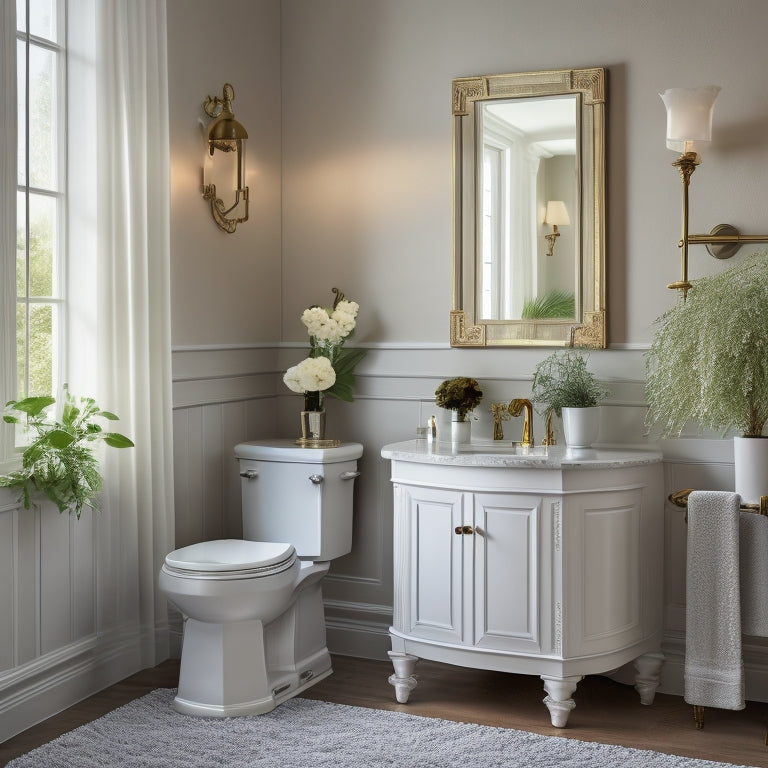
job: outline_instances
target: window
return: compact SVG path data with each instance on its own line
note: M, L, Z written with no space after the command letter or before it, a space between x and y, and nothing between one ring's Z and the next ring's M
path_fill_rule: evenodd
M60 386L65 313L64 296L66 153L65 131L66 103L65 21L67 0L16 0L17 138L16 253L16 396L55 394Z

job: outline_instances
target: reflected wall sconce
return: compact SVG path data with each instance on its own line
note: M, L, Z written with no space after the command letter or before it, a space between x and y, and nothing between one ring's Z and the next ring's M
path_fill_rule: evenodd
M208 128L207 141L207 149L203 174L203 198L210 201L212 214L217 225L227 233L235 232L237 224L248 220L249 189L245 184L245 142L248 137L246 129L235 118L232 108L234 97L234 90L232 84L224 83L222 98L208 96L203 104L203 109L208 116L215 118ZM234 201L230 206L221 199L217 190L217 182L221 191L233 188ZM236 210L236 215L229 216Z
M560 235L558 230L558 226L565 226L571 224L567 209L563 201L555 200L547 201L546 211L543 223L552 225L553 229L552 233L544 235L549 247L546 255L550 258L553 254L556 240Z
M710 142L714 103L720 90L719 86L706 86L697 88L671 88L660 94L667 111L667 129L666 146L682 154L671 164L679 169L682 185L682 231L678 246L681 250L681 280L670 284L668 288L681 291L684 300L692 286L688 279L688 245L703 244L712 256L719 259L727 259L734 255L744 243L768 243L768 235L743 235L730 224L718 224L708 235L688 234L689 202L688 193L691 176L701 161L697 149L701 142Z

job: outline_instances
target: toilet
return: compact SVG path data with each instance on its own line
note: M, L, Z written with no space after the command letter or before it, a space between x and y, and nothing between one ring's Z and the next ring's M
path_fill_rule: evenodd
M352 543L353 489L363 445L349 442L333 448L298 447L292 439L245 442L234 447L241 475L243 538L206 541L169 552L159 574L159 588L185 618L179 685L173 706L181 713L209 717L228 717L266 713L332 673L326 638L321 584L332 560L350 552Z

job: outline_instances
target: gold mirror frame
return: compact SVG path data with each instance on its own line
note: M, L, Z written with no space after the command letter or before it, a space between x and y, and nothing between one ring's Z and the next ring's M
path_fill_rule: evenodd
M452 82L453 123L453 184L454 206L453 259L453 295L450 322L450 342L453 347L571 346L606 348L605 262L605 69L591 68L458 78ZM477 149L475 145L477 102L503 99L577 94L577 134L579 179L580 279L576 302L576 318L563 320L488 320L480 323L477 316L476 279L478 242L476 221L478 176Z

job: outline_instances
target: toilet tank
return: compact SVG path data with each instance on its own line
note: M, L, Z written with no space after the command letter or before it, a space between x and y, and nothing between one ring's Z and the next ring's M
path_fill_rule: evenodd
M309 448L297 446L293 440L265 440L237 444L234 454L239 461L242 493L243 539L292 543L301 558L322 561L334 559L351 551L352 541L354 480L357 475L357 459L362 455L363 447L357 443L345 443L335 448Z

